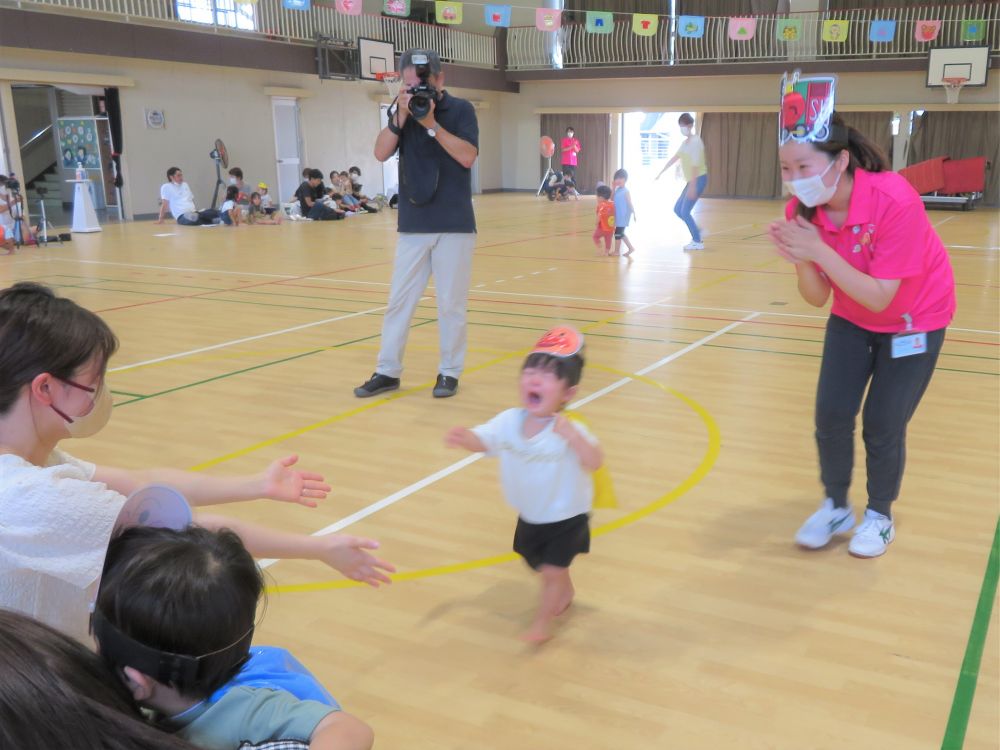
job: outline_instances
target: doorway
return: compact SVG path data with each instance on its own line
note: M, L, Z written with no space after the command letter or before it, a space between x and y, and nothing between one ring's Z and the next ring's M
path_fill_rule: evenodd
M299 109L297 99L290 97L272 97L272 104L275 138L276 168L278 182L276 200L284 202L290 199L302 181L301 173L302 153L299 120Z

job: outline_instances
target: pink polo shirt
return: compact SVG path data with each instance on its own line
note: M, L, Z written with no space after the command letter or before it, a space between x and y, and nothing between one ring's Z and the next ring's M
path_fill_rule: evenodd
M834 299L831 312L865 329L876 332L898 332L907 329L905 314L911 319L913 330L926 332L946 327L951 321L956 308L954 279L951 264L945 247L931 224L919 195L903 177L893 172L872 173L857 168L846 221L840 228L829 221L822 206L817 209L813 221L823 240L851 265L866 274L878 279L901 280L897 293L887 308L879 313L873 312L851 298L831 282ZM793 198L786 204L786 220L795 217L798 200Z
M581 147L578 139L574 138L564 137L561 141L560 147L562 156L561 164L569 166L578 166L578 161L577 154Z

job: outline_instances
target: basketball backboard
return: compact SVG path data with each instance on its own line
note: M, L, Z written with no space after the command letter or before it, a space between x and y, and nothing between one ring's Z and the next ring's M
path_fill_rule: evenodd
M985 86L989 64L989 46L973 47L953 47L933 48L929 51L927 81L927 87L944 87L944 79L953 78L967 78L966 86Z
M395 70L395 52L392 44L383 41L359 37L358 41L360 69L360 78L364 80L378 80L376 74Z

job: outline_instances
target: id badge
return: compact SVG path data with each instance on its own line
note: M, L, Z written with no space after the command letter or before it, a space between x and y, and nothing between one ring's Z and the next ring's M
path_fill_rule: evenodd
M913 332L911 333L903 333L897 334L892 337L892 351L891 356L894 359L921 354L926 351L926 333L922 332Z

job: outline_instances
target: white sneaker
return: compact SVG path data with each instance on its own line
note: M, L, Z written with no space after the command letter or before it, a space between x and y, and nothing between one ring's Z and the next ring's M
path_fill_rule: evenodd
M886 551L889 544L893 541L895 536L894 525L891 519L868 508L865 513L863 521L856 531L851 540L848 550L852 556L864 558L871 558L883 555Z
M797 532L795 538L796 543L803 547L810 549L819 549L827 545L835 534L847 532L854 526L855 522L853 511L849 506L845 508L835 508L831 498L826 498L820 508L810 516Z
M691 251L704 250L705 246L703 242L696 242L692 241L683 247L683 251Z

